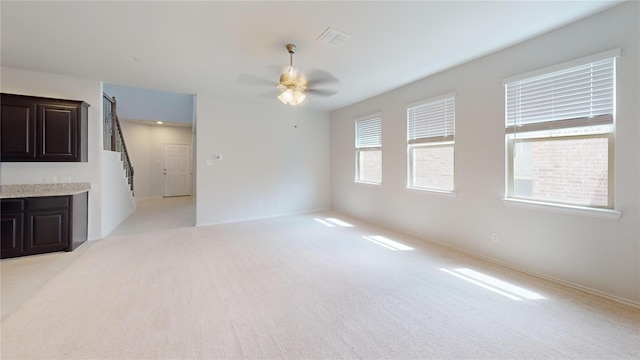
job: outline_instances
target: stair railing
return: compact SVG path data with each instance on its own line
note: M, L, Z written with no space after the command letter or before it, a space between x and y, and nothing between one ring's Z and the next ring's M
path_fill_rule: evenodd
M134 177L134 169L131 163L124 139L121 126L116 111L116 101L115 97L111 97L103 92L103 112L104 116L103 123L103 136L104 150L120 152L123 164L132 195L134 190L133 175Z

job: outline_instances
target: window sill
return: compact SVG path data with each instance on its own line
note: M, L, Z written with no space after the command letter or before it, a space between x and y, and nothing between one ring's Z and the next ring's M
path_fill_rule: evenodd
M359 184L369 185L371 186L382 187L382 183L373 182L369 182L356 180L355 179L354 183Z
M406 189L412 191L420 192L425 193L434 193L432 194L447 196L452 197L456 197L457 193L453 191L442 190L430 189L425 188L411 187L407 186Z
M520 199L508 198L502 198L505 205L512 206L518 206L532 208L565 213L588 216L612 220L618 220L622 214L620 211L609 209L593 208L581 206L567 205Z

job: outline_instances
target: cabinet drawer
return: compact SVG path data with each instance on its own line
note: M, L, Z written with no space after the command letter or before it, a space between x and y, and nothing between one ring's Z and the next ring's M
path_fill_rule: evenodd
M20 212L24 211L24 199L19 198L21 199L2 199L0 207L0 211L3 213L10 212Z
M44 210L64 208L69 208L70 205L69 200L69 196L58 196L54 197L49 197L27 198L26 201L26 206L27 210Z

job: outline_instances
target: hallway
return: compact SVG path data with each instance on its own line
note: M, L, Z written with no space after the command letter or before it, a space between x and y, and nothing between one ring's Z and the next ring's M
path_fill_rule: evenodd
M187 227L195 226L195 203L191 195L183 197L154 198L138 200L135 211L110 233L105 237L108 238L118 236L136 234Z

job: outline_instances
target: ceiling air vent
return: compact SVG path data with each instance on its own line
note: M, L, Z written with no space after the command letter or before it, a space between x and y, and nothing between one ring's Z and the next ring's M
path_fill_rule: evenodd
M318 39L319 42L330 45L334 46L338 46L342 45L345 41L351 37L351 35L340 31L330 27L328 27L320 36Z

